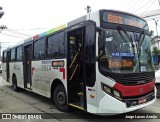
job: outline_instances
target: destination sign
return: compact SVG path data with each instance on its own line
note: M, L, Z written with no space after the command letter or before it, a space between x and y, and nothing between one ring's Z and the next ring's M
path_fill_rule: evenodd
M133 63L132 59L124 59L120 61L116 60L111 60L110 58L109 63L109 67L112 68L129 68L133 67Z
M148 30L148 28L147 24L144 20L140 19L140 18L125 14L125 13L110 12L104 12L103 15L103 21L106 22L121 24L126 25L137 27L142 28Z
M124 53L116 52L111 54L113 55L111 56L118 57L124 57L122 56L129 57L134 57L134 53Z

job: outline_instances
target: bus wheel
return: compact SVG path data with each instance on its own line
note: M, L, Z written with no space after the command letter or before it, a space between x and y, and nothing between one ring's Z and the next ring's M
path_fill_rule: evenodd
M17 80L15 75L13 78L13 89L14 91L18 91Z
M69 107L67 103L67 98L65 89L62 84L61 84L57 86L53 94L53 99L54 103L58 110L65 112L69 110Z

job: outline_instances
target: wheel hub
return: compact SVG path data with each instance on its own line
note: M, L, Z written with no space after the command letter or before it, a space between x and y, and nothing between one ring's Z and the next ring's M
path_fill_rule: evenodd
M60 105L64 105L65 103L65 96L64 92L59 92L57 95L57 101Z

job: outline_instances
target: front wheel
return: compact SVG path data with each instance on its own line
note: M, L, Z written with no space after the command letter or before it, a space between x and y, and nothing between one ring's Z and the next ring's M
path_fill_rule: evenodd
M54 103L58 110L65 112L69 110L69 107L67 103L67 98L65 89L63 85L61 84L57 86L53 94L53 99Z
M160 84L156 84L157 92L157 98L160 98Z

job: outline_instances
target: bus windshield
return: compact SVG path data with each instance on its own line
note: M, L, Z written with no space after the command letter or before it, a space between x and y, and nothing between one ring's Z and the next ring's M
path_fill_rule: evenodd
M152 55L151 50L151 40L149 36L144 34L145 33L140 33L128 31L123 30L123 28L119 29L105 29L103 34L104 38L103 37L104 44L103 49L101 49L103 53L101 57L100 56L99 65L100 69L107 72L125 73L140 72L145 72L152 71L154 70L153 65Z

